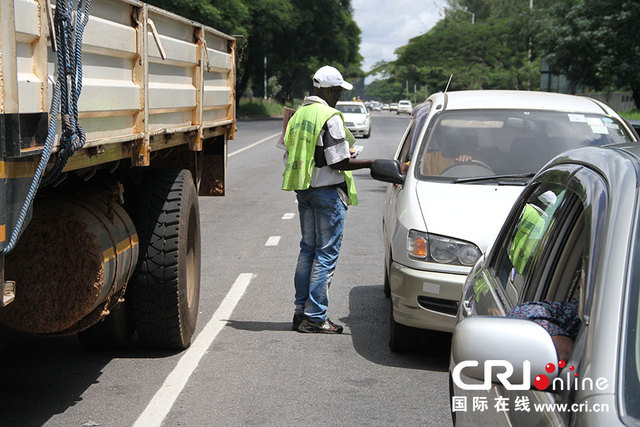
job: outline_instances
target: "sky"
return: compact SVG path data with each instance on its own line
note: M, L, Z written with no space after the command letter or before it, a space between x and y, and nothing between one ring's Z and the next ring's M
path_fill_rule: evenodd
M389 61L396 60L395 49L404 45L412 38L428 31L443 17L443 10L446 0L352 0L351 4L354 10L354 19L362 31L361 38L360 54L364 57L362 69L366 72L377 62L381 60Z

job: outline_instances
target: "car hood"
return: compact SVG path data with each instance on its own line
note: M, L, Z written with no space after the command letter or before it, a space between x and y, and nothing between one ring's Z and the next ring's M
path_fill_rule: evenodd
M486 184L459 184L419 181L416 186L417 199L424 219L426 228L429 233L452 237L472 242L484 253L493 242L501 228L515 201L525 186L513 186Z

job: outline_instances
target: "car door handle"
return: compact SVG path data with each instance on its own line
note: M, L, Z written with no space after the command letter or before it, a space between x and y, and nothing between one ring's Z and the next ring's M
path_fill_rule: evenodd
M467 317L472 315L473 313L473 309L472 305L471 300L462 300L462 313L463 317Z

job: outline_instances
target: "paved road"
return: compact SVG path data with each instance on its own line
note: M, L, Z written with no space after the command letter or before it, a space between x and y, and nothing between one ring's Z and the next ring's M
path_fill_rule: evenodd
M290 331L293 308L293 275L300 233L294 194L279 190L282 167L282 152L274 146L282 125L277 120L239 122L238 139L229 143L227 194L224 198L201 198L200 203L203 243L202 284L197 339L189 350L179 353L146 352L134 343L130 349L117 352L88 352L73 337L43 338L4 332L0 335L1 387L0 426L116 426L147 425L179 426L306 425L450 425L447 377L449 335L418 333L414 350L401 356L389 352L387 344L389 304L382 291L381 205L386 185L371 179L366 171L354 172L361 205L349 208L341 256L331 289L329 316L346 327L343 336L304 335ZM356 142L365 147L362 158L392 157L409 117L382 112L374 114L372 138Z

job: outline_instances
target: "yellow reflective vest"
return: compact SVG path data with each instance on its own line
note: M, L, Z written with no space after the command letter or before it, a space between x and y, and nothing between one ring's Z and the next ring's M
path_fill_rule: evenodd
M344 119L340 111L321 103L313 103L302 107L291 117L287 127L284 139L288 154L288 158L283 175L282 189L287 191L296 190L304 190L310 187L313 171L315 164L314 158L316 142L324 125L328 119L337 114L341 117L350 147L356 139L344 125ZM347 187L348 205L357 205L358 201L354 181L351 171L342 171Z

